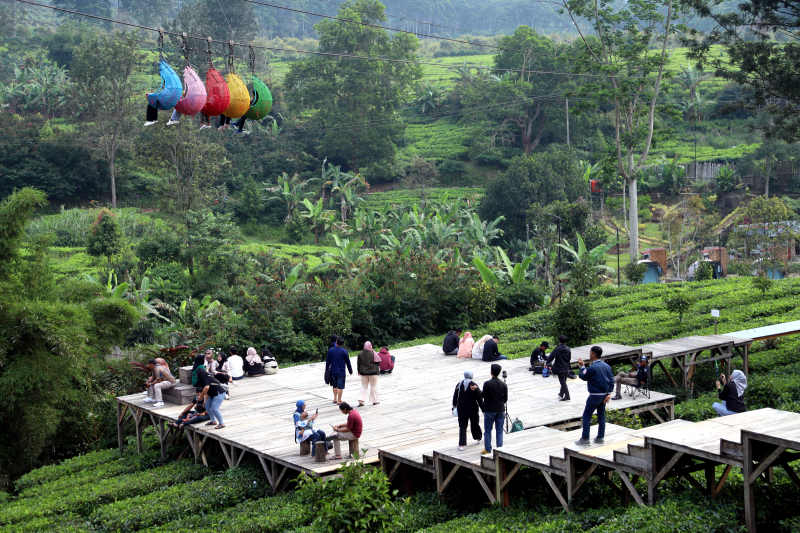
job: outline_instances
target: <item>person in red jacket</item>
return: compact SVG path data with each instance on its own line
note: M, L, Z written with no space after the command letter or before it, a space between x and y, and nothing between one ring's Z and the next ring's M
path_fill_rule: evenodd
M384 345L381 349L378 354L381 358L380 367L380 374L384 374L391 373L394 367L395 357L389 353L388 347Z

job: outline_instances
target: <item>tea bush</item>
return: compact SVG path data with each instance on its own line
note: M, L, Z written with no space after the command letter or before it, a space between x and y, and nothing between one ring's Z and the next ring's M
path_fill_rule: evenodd
M45 466L30 472L21 477L16 483L15 487L18 492L22 492L26 489L42 484L49 483L68 475L94 468L100 465L114 461L118 461L122 458L122 454L114 449L110 449L78 456L64 461L59 464Z
M150 494L146 494L111 503L100 508L91 514L90 521L97 528L109 531L135 531L159 524L167 516L176 519L187 515L204 514L221 511L225 508L243 501L265 496L269 487L262 473L247 469L231 469L220 474L210 475L200 480L178 484ZM187 498L186 494L205 494L211 497L197 498Z

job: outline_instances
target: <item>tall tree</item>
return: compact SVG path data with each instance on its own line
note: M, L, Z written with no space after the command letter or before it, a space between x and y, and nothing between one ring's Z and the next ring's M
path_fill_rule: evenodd
M467 86L463 91L462 104L468 109L477 109L483 112L471 112L465 116L480 120L486 118L493 119L499 123L492 135L494 139L520 140L525 155L529 155L539 145L548 115L557 106L563 110L562 101L556 95L571 78L568 60L561 55L566 46L556 46L548 37L541 35L534 29L528 26L519 26L513 34L500 39L499 46L506 49L494 56L495 77Z
M619 172L630 187L630 254L633 261L638 259L638 226L637 177L647 158L652 143L662 81L669 58L668 45L675 35L686 27L676 22L685 14L685 5L678 0L630 0L622 6L610 0L562 0L562 11L569 15L579 33L582 51L580 59L575 61L573 69L576 74L584 74L587 79L577 92L582 99L580 107L584 109L596 109L598 105L613 105L615 158ZM586 20L596 35L588 35L579 22Z
M791 141L800 140L800 20L800 0L747 0L737 3L735 11L716 9L721 0L689 0L698 15L717 23L710 32L690 31L684 39L691 49L688 57L697 61L700 68L707 66L713 69L715 75L732 81L746 88L739 103L743 108L753 110L767 109L774 116L774 122L765 130L768 135Z
M98 35L85 40L75 54L70 73L75 84L75 99L87 119L85 123L86 146L92 148L97 157L107 162L110 175L112 208L117 206L116 184L116 161L119 151L130 145L137 102L141 108L145 102L143 98L134 99L141 96L142 91L135 76L140 72L144 57L139 48L136 33L120 32L112 36Z
M338 16L344 20L326 20L315 25L319 38L319 51L331 54L293 63L284 83L290 89L289 98L298 108L314 110L313 120L318 123L322 133L322 151L327 157L345 160L354 172L372 163L391 161L397 150L392 140L402 132L404 126L395 113L402 103L411 84L422 76L421 67L404 61L413 61L418 44L416 37L401 32L389 36L385 30L360 24L380 24L385 21L384 6L376 0L351 0L341 5ZM337 57L336 54L376 57L402 61L397 62Z

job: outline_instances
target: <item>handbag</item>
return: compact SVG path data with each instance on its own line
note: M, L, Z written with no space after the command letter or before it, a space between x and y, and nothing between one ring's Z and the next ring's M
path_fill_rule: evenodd
M459 416L458 415L457 405L452 407L452 415L455 417ZM458 392L456 404L457 404L459 399L460 399L460 382L459 385L457 387Z
M331 369L327 367L324 373L324 380L325 384L330 385L332 384L332 380Z

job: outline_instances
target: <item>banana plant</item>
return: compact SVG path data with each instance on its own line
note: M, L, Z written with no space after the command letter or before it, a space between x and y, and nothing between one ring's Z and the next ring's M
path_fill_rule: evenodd
M527 272L530 265L533 261L535 257L529 257L523 260L522 262L512 266L511 262L504 251L499 247L496 248L505 265L507 270L506 275L508 281L514 285L519 285L523 283L527 276Z
M123 299L126 297L131 286L129 283L119 283L116 275L113 269L109 273L107 282L104 286L97 277L87 274L84 277L85 280L105 288L109 297L116 299Z
M595 247L591 250L587 250L583 239L578 233L577 238L577 249L573 248L565 238L563 244L559 243L558 246L570 253L573 257L575 263L579 261L585 256L587 255L592 264L596 266L601 265L607 252L612 248L613 244L602 244Z
M316 244L319 244L321 235L329 231L335 226L334 217L334 211L326 210L323 205L323 200L321 197L315 205L307 198L303 198L303 204L307 211L302 212L301 216L309 221L312 231L315 236Z
M285 289L289 290L294 286L298 279L303 266L303 264L299 263L293 267L289 274L284 281L284 285Z
M496 274L478 257L473 257L472 261L475 266L478 270L483 280L486 284L495 286L499 284L500 280Z
M324 262L312 270L317 270L328 267L339 267L343 269L348 276L354 276L358 269L358 265L373 253L369 250L363 249L364 241L350 241L347 239L341 239L338 235L333 235L335 241L337 246L334 253L324 253L323 258Z

